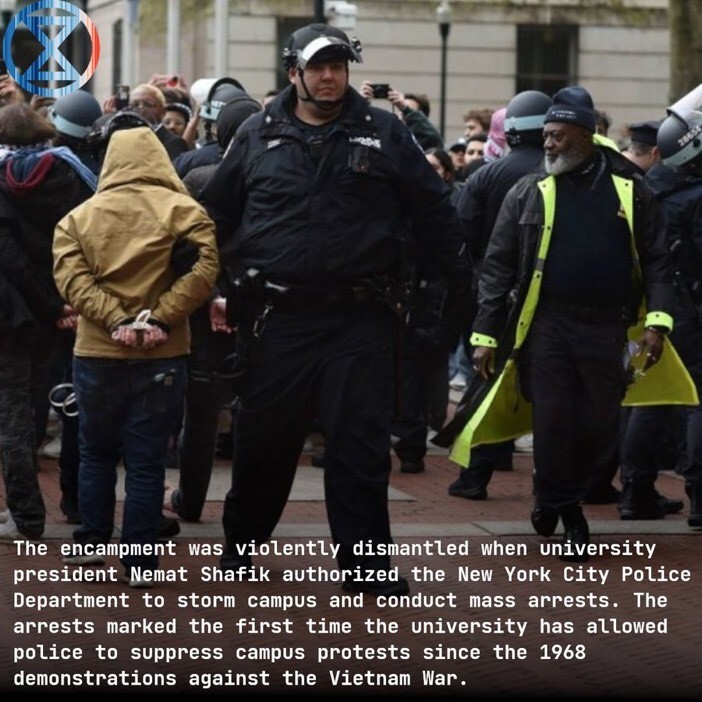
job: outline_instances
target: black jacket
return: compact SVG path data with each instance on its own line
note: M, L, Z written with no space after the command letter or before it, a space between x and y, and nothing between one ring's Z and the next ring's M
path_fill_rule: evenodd
M472 268L464 253L462 228L450 201L450 193L424 156L406 126L388 111L371 107L355 90L349 88L342 114L328 132L326 153L318 164L311 158L306 138L293 119L296 92L290 85L263 112L250 117L237 133L234 143L199 197L216 223L223 268L259 268L270 280L310 287L337 287L375 276L397 274L405 250L417 251L418 256L433 260L455 287L468 285Z
M185 177L190 171L196 168L208 165L219 163L222 156L221 149L217 141L212 141L198 148L191 149L178 155L173 161L174 168L181 179Z
M507 194L492 232L480 278L478 313L472 331L498 339L505 331L505 322L509 310L522 308L532 276L543 231L544 219L543 200L537 186L538 181L544 179L544 174L531 174L520 179ZM609 173L627 178L632 182L634 197L634 240L644 281L634 281L631 302L632 320L636 317L642 297L645 293L648 310L670 311L674 293L669 255L666 247L664 222L651 190L625 157L608 147L597 147L606 161L606 168ZM514 329L509 328L510 340L500 339L500 347L511 348Z
M657 200L662 206L666 222L667 245L671 253L679 292L690 295L692 301L698 309L702 311L702 177L688 174L676 169L657 164L648 171L645 178Z
M3 305L0 321L0 328L16 329L23 325L39 322L54 324L61 315L64 303L54 283L52 244L55 224L73 208L84 201L92 192L65 161L48 156L52 164L46 168L49 161L36 158L23 159L12 157L0 164L0 293Z
M479 262L483 259L488 242L501 205L509 189L524 175L542 171L544 154L543 145L524 143L514 147L503 157L485 164L468 178L459 196L456 207L466 233L469 252L478 272Z
M164 127L163 125L158 125L156 129L154 130L157 137L165 148L171 161L173 161L180 155L188 152L189 150L187 144L183 139Z

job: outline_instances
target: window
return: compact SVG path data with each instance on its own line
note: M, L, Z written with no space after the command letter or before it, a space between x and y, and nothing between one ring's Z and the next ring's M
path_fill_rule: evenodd
M517 67L516 92L527 90L539 90L550 96L564 86L577 84L578 27L574 25L519 25L517 29Z

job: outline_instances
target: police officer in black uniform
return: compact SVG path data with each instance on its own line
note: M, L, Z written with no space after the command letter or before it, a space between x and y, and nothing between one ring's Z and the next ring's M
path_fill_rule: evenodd
M544 151L542 134L545 115L552 104L552 98L541 91L527 90L514 95L506 107L505 122L505 133L510 149L505 156L483 166L468 179L459 197L456 207L467 235L467 243L474 266L474 291L477 297L478 276L492 230L502 203L509 189L524 175L543 170ZM474 500L483 500L487 498L487 488L494 470L512 470L513 441L477 446L472 450L469 466L460 470L457 479L448 486L449 495ZM440 434L433 440L440 445L449 446L454 437L454 430L448 427L446 432Z
M392 543L387 500L390 466L390 425L393 408L393 351L397 326L397 290L402 278L404 251L411 245L448 276L452 294L466 294L472 270L464 252L462 228L444 187L404 124L388 111L372 107L349 84L348 61L361 62L359 43L337 28L315 23L293 32L283 57L291 84L260 113L243 124L219 168L206 185L200 198L216 222L226 285L228 323L236 325L242 371L232 484L226 498L223 519L226 544L220 565L244 577L252 559L237 548L269 539L287 502L306 434L317 416L326 441L324 482L328 517L346 590L382 594L404 594L410 587L377 546Z
M669 337L697 387L698 394L702 396L702 123L700 115L702 104L702 84L669 108L668 115L657 130L657 145L662 161L647 170L646 179L665 215L667 240L675 269L674 328ZM672 406L633 407L626 429L621 452L621 473L624 489L619 508L621 519L659 519L683 509L683 503L661 496L655 488L667 428L679 410ZM686 433L686 453L680 469L685 480L685 488L690 501L688 524L692 527L702 527L702 405L683 408Z
M224 77L215 81L208 91L207 100L199 107L199 115L204 125L205 137L205 143L198 148L189 150L178 155L173 161L174 168L181 179L185 178L193 169L218 163L221 159L221 149L217 135L217 120L223 107L230 102L235 101L247 105L253 100L244 89L240 82L233 78Z

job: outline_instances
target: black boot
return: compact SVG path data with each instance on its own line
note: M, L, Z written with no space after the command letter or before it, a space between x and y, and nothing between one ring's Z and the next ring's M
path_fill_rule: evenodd
M491 478L493 472L492 468L480 467L462 469L457 480L452 483L448 489L449 495L461 497L473 500L483 500L487 499L487 486Z
M676 514L682 510L684 506L684 502L681 500L666 497L656 491L656 498L659 504L659 505L666 515L671 514Z
M692 527L702 527L702 483L686 483L685 489L687 494L690 499L690 509L688 519L688 525Z
M579 505L574 505L561 508L560 513L564 528L563 547L563 552L559 559L571 562L584 562L588 561L588 555L585 548L589 543L589 529L588 524Z
M652 520L664 518L667 512L666 505L659 499L660 495L656 492L652 484L632 481L626 481L618 508L621 520Z
M310 460L310 464L314 467L321 468L325 468L325 451L324 446L316 450L312 455Z
M400 460L400 472L405 473L410 473L414 474L423 472L425 470L424 455L423 451L420 449L414 448L414 450L409 450L406 446L399 450L398 451L396 446L396 454Z
M248 578L248 574L253 565L251 556L247 553L242 553L234 546L226 544L224 550L220 558L220 568L224 571L232 571L236 572L239 578L243 580Z
M550 537L554 533L559 521L559 514L556 510L535 505L530 515L531 523L537 534L546 537Z
M178 535L180 532L180 526L177 519L162 515L159 521L157 531L159 540L167 540Z

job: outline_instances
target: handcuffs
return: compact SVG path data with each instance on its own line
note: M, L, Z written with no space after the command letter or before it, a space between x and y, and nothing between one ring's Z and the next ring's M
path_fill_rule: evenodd
M138 333L145 332L157 327L164 331L166 334L170 334L170 326L153 317L151 309L146 309L139 312L135 318L126 320L120 324L113 331L122 328L132 330Z
M51 406L60 414L66 417L78 417L78 410L76 398L72 383L60 383L52 388L49 394L49 401Z
M131 329L138 331L143 331L151 328L153 326L148 322L151 317L151 309L145 309L138 313L138 314L134 320L130 325Z

